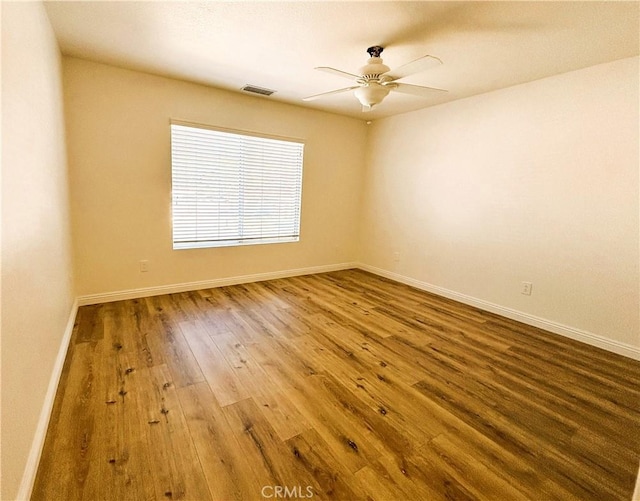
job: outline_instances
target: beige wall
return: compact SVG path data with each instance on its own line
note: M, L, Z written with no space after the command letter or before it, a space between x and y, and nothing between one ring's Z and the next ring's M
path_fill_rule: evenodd
M366 127L362 121L188 83L71 58L64 58L64 74L74 237L78 291L80 295L102 293L349 262L355 261L359 207L364 161ZM301 241L297 243L173 251L172 246L170 190L171 179L169 122L172 118L230 128L304 139L306 144L303 180ZM149 260L149 272L139 272L139 260Z
M54 364L73 303L71 252L61 77L61 59L55 39L43 6L39 3L12 3L2 2L2 327L2 415L1 419L2 465L1 498L6 501L15 498L35 433Z
M362 222L361 259L364 263L439 287L639 348L639 170L638 57L601 65L375 122L371 129ZM533 295L520 295L521 281L533 282Z

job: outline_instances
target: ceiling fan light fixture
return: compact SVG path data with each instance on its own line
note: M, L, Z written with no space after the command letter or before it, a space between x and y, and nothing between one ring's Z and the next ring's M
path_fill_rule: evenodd
M363 106L369 109L378 104L387 96L391 89L390 87L384 86L374 82L373 82L358 88L353 92L355 96Z

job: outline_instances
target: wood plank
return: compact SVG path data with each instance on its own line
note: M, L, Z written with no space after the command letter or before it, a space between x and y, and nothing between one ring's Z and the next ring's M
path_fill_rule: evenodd
M95 408L97 404L95 378L99 373L101 342L87 342L84 337L80 337L74 351L75 356L71 363L65 391L58 397L63 399L57 415L49 428L44 447L57 453L43 454L31 499L38 500L58 499L75 500L83 499L83 494L92 458L92 450L96 445L95 437L96 433L96 415Z
M432 440L424 446L422 458L438 458L441 469L447 472L476 497L485 497L491 499L503 499L528 501L529 497L516 489L509 482L497 475L483 463L449 440L448 434L442 434Z
M223 356L204 326L198 322L181 322L179 327L194 355L204 376L220 405L225 406L247 398L249 394Z
M153 344L161 350L162 358L171 373L174 384L179 387L204 381L204 376L188 344L178 327L179 322L184 320L184 316L180 314L177 319L171 317L172 306L170 296L158 296L144 299L157 322L157 327L153 334L158 337Z
M136 375L138 381L127 396L135 399L137 407L138 429L146 441L143 451L145 457L140 457L141 463L137 466L149 465L154 479L153 485L156 499L187 499L210 500L211 496L198 455L184 417L170 372L165 365L151 368L142 368Z
M301 466L293 451L285 445L262 415L258 406L251 398L224 407L223 412L232 431L238 441L243 452L262 490L265 486L311 486L315 492L319 489L319 485L313 476ZM254 492L254 498L259 498L259 492Z
M85 342L98 341L102 339L104 334L101 316L105 306L100 304L79 307L75 322L76 331L75 342L77 344Z
M314 491L310 486L303 486L302 493L305 497L317 497L331 499L358 500L367 498L362 482L344 467L329 448L317 431L311 429L287 440L287 444L297 461L316 481L319 487L319 492Z
M280 390L280 386L273 381L246 349L232 334L226 334L213 337L214 342L222 354L241 385L260 407L263 414L282 440L290 438L310 428L310 426L292 403L283 394Z
M182 409L212 495L214 500L250 500L255 499L261 488L249 463L229 425L223 412L207 383L200 383L178 389L178 394Z

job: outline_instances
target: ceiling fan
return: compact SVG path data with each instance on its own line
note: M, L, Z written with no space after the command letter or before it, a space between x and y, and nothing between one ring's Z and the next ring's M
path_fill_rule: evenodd
M382 62L380 55L384 49L380 46L372 46L366 50L370 56L366 65L358 70L358 75L329 67L319 67L315 69L353 80L357 85L322 93L303 98L304 101L309 101L335 94L355 90L354 95L361 103L363 112L371 111L374 106L382 102L391 90L423 97L431 95L435 92L447 92L446 90L398 82L400 79L438 65L442 64L441 60L433 56L426 55L392 70Z

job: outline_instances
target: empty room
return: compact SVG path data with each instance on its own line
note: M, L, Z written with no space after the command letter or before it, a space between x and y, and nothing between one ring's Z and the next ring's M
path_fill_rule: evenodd
M0 3L2 34L1 493L1 500L376 500L640 500L640 2L374 2L4 1Z

